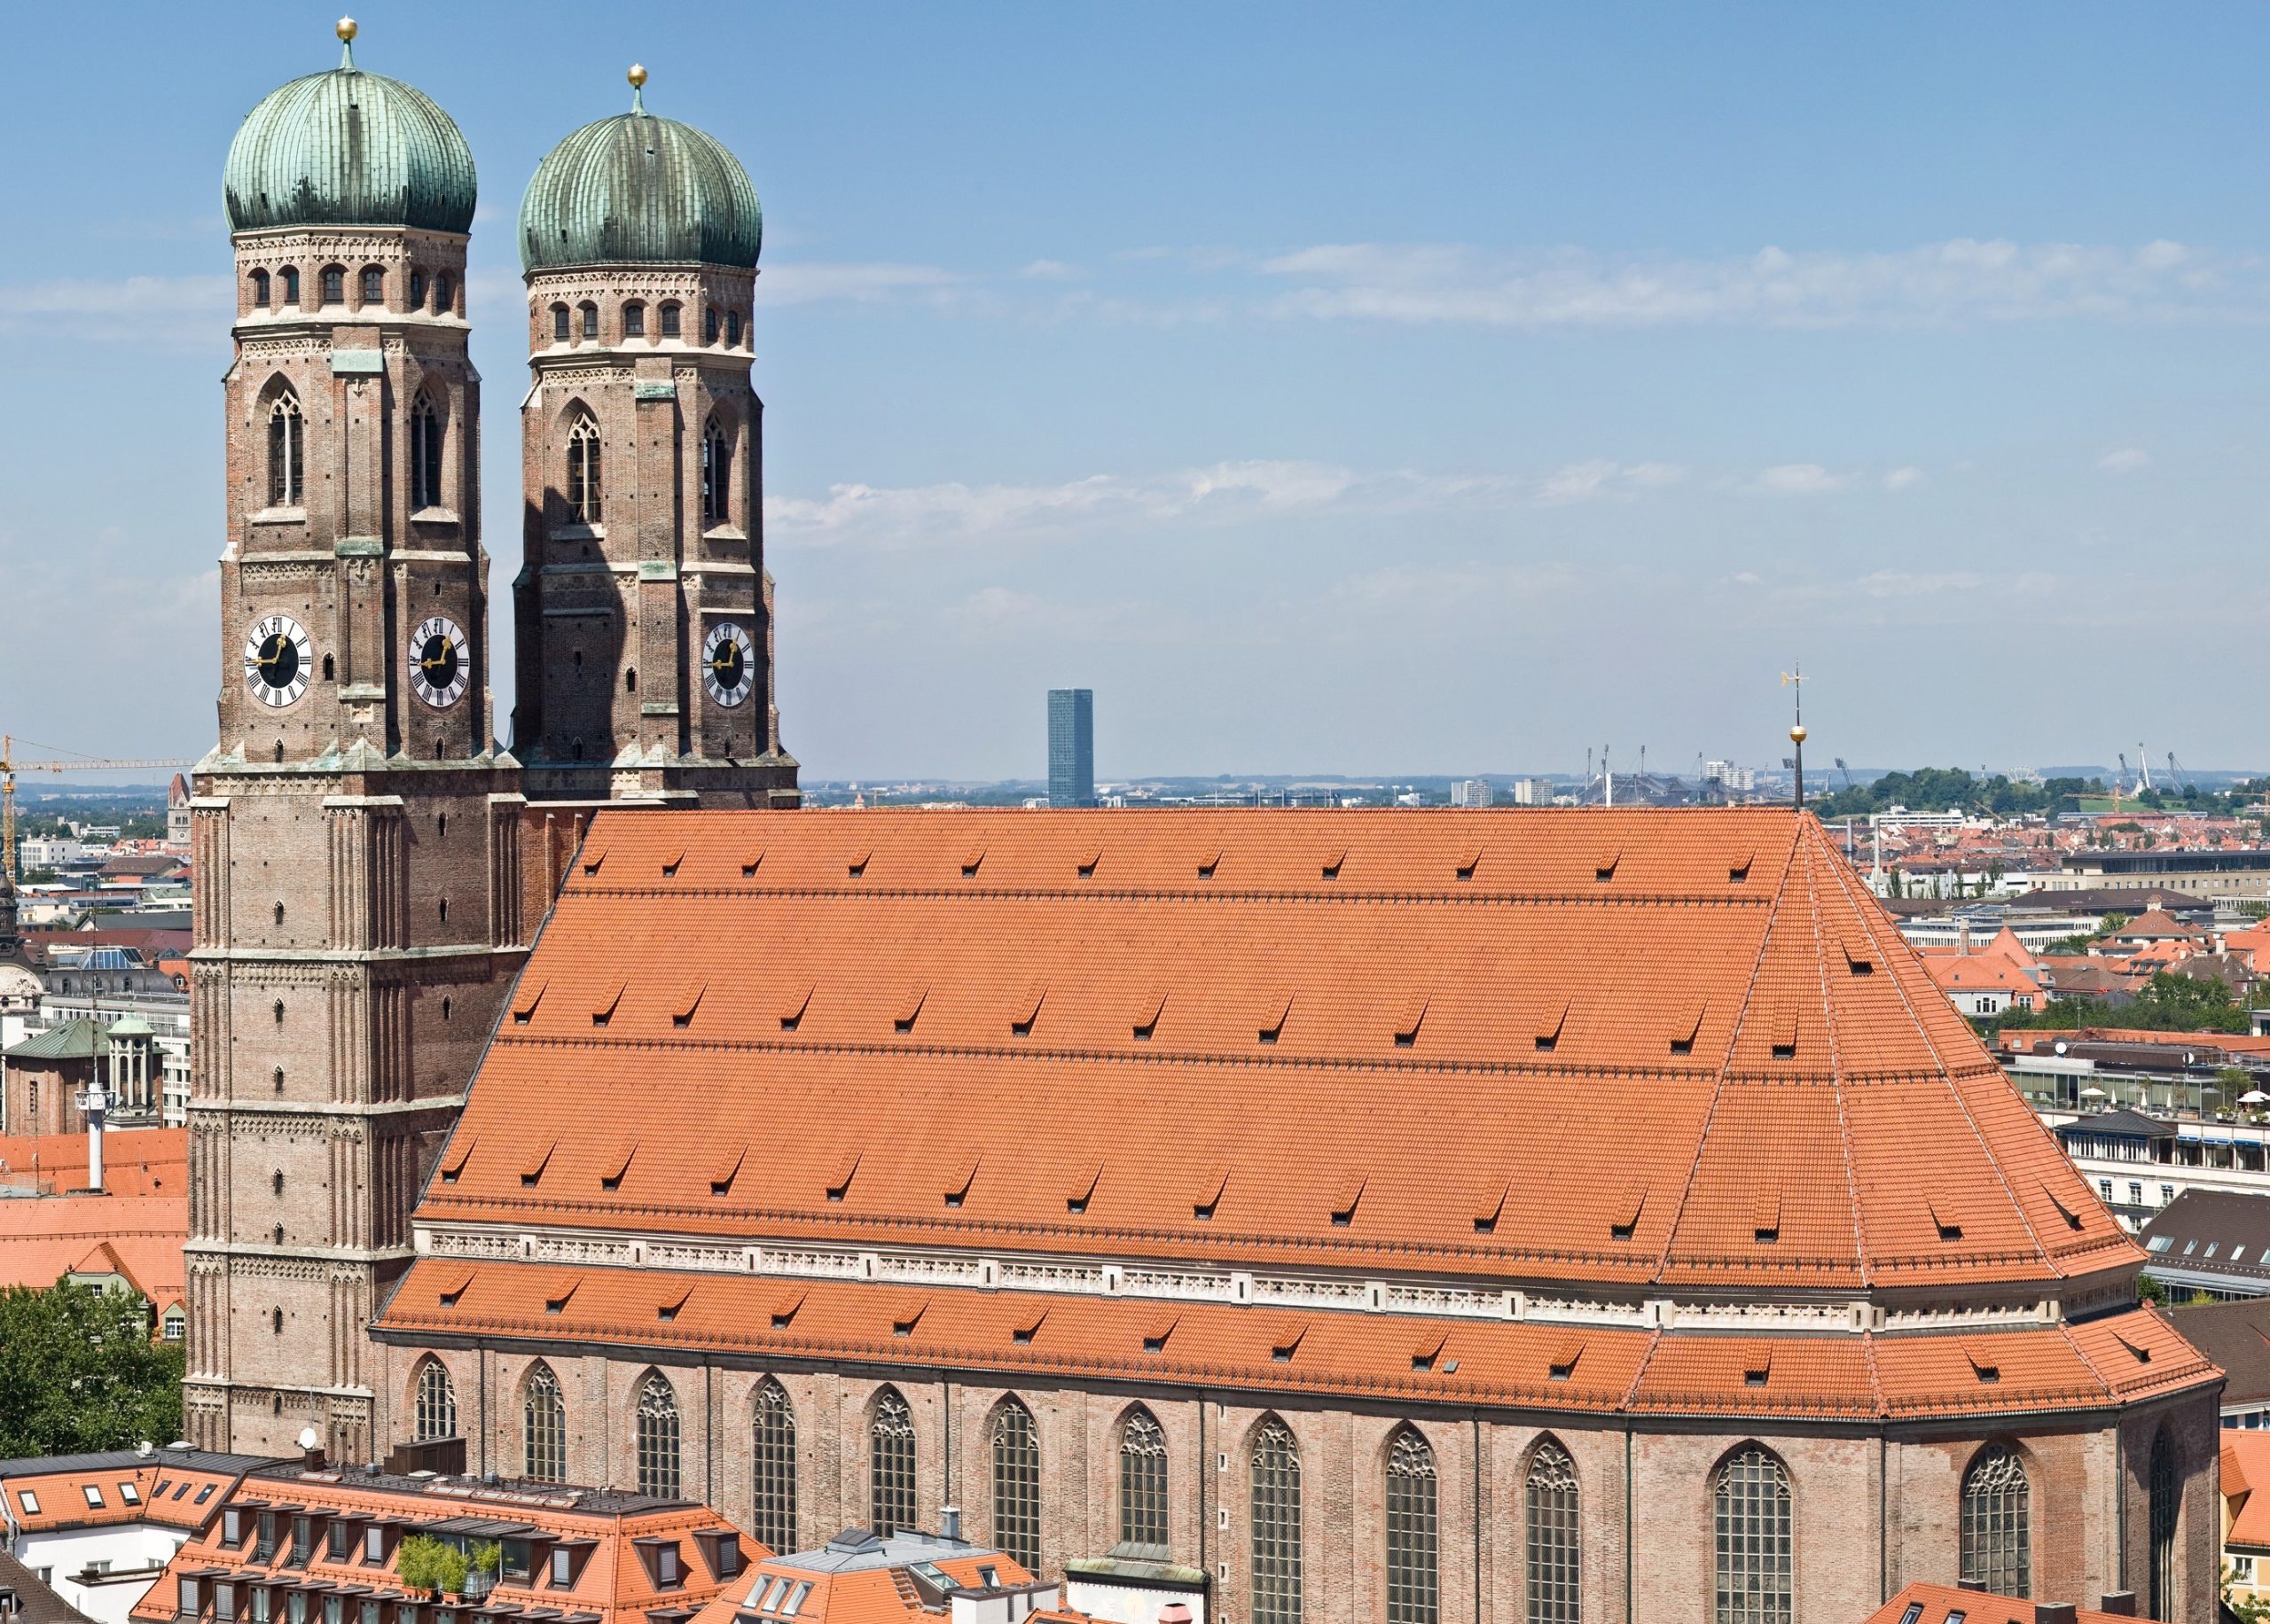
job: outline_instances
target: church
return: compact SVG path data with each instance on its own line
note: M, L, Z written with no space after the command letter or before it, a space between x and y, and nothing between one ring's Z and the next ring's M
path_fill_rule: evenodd
M510 748L494 744L463 275L474 168L457 127L419 91L356 66L285 85L246 121L226 167L238 267L220 742L200 768L188 1416L199 1444L275 1453L309 1425L346 1460L461 1448L467 1472L706 1501L775 1551L814 1547L840 1529L962 1526L1037 1573L1082 1574L1233 1624L1857 1620L1918 1580L2208 1624L2217 1610L2219 1371L2135 1295L2141 1259L1811 817L1788 810L804 812L777 722L750 303L761 228L748 174L715 140L640 105L570 134L541 163L521 207L531 366Z

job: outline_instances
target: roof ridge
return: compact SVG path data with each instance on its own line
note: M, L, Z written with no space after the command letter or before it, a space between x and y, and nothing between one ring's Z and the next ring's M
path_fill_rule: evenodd
M1857 1269L1865 1287L1875 1284L1864 1220L1864 1208L1857 1182L1851 1130L1839 1046L1836 1002L1828 968L1827 949L1821 917L1820 887L1815 871L1819 858L1818 850L1808 845L1805 876L1813 934L1813 960L1822 1002L1825 1037L1829 1050L1829 1075L1836 1109L1842 1160Z
M1677 1247L1677 1238L1691 1199L1741 1039L1786 891L1798 842L1792 838L1779 879L1772 891L1764 929L1760 933L1753 963L1726 1042L1724 1057L1713 1077L1710 1101L1697 1128L1694 1152L1680 1195L1651 1277L1659 1283L1671 1268Z
M1954 1072L1926 1023L1917 1011L1900 973L1890 974L1891 987L1939 1070L1941 1083L1968 1124L1997 1184L2001 1188L2040 1261L2061 1279L2070 1277L2041 1237L1987 1135L1981 1127L1969 1100L1957 1083ZM1901 944L1912 964L1920 965L1921 960L1902 937ZM1997 1062L1996 1076L2005 1089L2009 1086ZM1867 923L1867 910L1855 905L1865 927ZM2061 1161L2070 1165L2061 1146L2056 1152ZM2039 1128L2039 1120L2030 1110L2024 1114ZM1846 890L1847 902L1854 901Z
M1624 1394L1616 1404L1616 1410L1627 1414L1633 1412L1640 1388L1656 1355L1662 1345L1664 1332L1659 1324L1648 1331L1647 1342L1640 1358L1635 1362L1631 1378Z
M1890 1416L1890 1405L1883 1390L1882 1377L1874 1346L1876 1333L1873 1331L1863 1331L1860 1337L1863 1362L1867 1374L1876 1414L1881 1417Z

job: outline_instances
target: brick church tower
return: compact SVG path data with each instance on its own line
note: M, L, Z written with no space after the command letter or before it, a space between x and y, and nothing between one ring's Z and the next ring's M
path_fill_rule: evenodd
M543 160L523 199L519 232L528 293L531 387L523 407L525 566L515 582L517 703L512 738L531 796L550 800L633 799L716 807L795 806L796 763L781 750L774 687L771 584L762 557L762 403L753 390L751 304L762 228L758 200L742 165L712 137L643 109L644 69L632 68L632 110L574 131Z
M278 88L248 115L229 151L224 191L236 259L235 358L225 381L228 533L221 560L223 678L217 746L196 769L192 819L196 873L187 1428L198 1444L278 1454L311 1425L337 1457L367 1459L374 1441L364 1327L410 1257L407 1218L524 951L519 766L493 746L485 557L479 531L478 379L467 355L464 265L476 187L472 153L452 120L411 86L356 69L348 23L340 66Z

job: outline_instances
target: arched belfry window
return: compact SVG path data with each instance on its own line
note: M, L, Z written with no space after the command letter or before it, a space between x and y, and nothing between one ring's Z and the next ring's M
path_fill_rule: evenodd
M732 441L724 426L713 418L705 429L702 448L702 505L704 527L713 527L729 523L732 511L731 473L733 450Z
M1256 1431L1250 1465L1251 1593L1250 1618L1254 1624L1298 1624L1303 1616L1302 1484L1298 1445L1288 1427L1272 1417Z
M1389 1624L1439 1624L1437 1483L1433 1451L1421 1435L1406 1426L1394 1437L1386 1462L1386 1617Z
M304 419L295 395L287 388L279 391L270 404L267 423L269 478L268 505L276 508L299 507L304 501Z
M715 345L719 339L720 318L718 310L713 306L705 308L703 324L703 340L705 344Z
M1755 1443L1743 1446L1723 1463L1713 1481L1714 1547L1714 1624L1789 1624L1793 1618L1793 1549L1791 1495L1785 1468L1771 1452Z
M885 1387L875 1397L870 1422L870 1528L883 1536L916 1525L915 1432L907 1402L894 1388Z
M411 507L415 510L443 505L442 480L443 434L440 416L431 396L421 394L411 405L410 429L410 457Z
M742 335L742 317L737 309L727 314L727 343L731 346L740 346Z
M427 291L427 277L424 269L412 269L409 277L408 308L412 311L419 311L424 308Z
M1572 1458L1558 1442L1549 1438L1540 1442L1532 1455L1524 1485L1524 1525L1527 1587L1524 1624L1579 1624L1580 1534L1578 1482Z
M595 303L586 301L579 305L581 333L582 338L588 340L596 340L599 335L599 321L598 307Z
M680 1493L680 1417L673 1389L666 1378L658 1371L649 1375L641 1389L636 1409L635 1445L638 1493L662 1498L676 1499Z
M530 1371L523 1389L524 1477L535 1482L562 1482L566 1476L566 1422L564 1402L559 1381L546 1364L539 1363Z
M270 305L270 274L264 269L255 269L250 275L252 301L254 307L265 310Z
M786 1392L776 1380L767 1377L756 1394L753 1430L753 1532L760 1542L780 1554L797 1550L797 1432L794 1408Z
M1120 1540L1123 1551L1131 1558L1159 1561L1167 1560L1168 1529L1167 1509L1168 1470L1167 1447L1162 1429L1148 1409L1139 1405L1130 1412L1123 1427L1119 1453Z
M669 338L681 337L681 306L676 303L665 303L659 308L661 337Z
M565 303L555 303L552 308L553 341L557 344L569 344L572 339L570 311Z
M2164 1429L2155 1438L2149 1462L2149 1616L2155 1619L2172 1619L2177 1601L2175 1581L2175 1555L2179 1503L2179 1489L2173 1446Z
M567 503L571 520L592 526L600 521L602 490L601 449L599 424L588 409L578 415L568 430Z
M286 308L296 308L300 301L300 276L296 267L285 267L278 274L281 290L281 301Z
M626 337L644 337L646 332L645 318L646 311L643 304L633 301L625 304L622 308L623 330Z
M995 1545L1030 1571L1039 1573L1039 1447L1035 1420L1029 1410L1012 1397L997 1408L991 1430L993 1533Z
M360 304L368 307L382 306L385 295L384 271L377 267L368 267L362 271L360 280Z
M2030 1597L2031 1565L2030 1481L2021 1457L2006 1445L1993 1444L1979 1451L1965 1474L1961 1487L1960 1527L1960 1577L1965 1581L1980 1581L1986 1591L2019 1597Z
M324 268L320 274L321 302L325 306L343 303L345 299L345 269L336 265Z
M435 313L443 315L453 314L455 286L452 276L447 272L442 272L437 276L435 283Z
M417 1440L421 1441L450 1438L457 1436L457 1417L453 1388L448 1371L438 1361L429 1358L419 1368L415 1392L414 1419Z

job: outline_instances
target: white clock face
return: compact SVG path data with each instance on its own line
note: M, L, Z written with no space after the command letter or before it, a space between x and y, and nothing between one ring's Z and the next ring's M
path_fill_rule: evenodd
M280 708L293 704L307 689L313 663L310 639L301 625L286 614L270 614L254 622L244 648L244 669L248 687L255 698L270 707Z
M748 632L739 624L728 621L716 624L705 637L702 652L704 684L712 699L721 707L734 707L747 699L753 689L753 644Z
M461 627L447 616L436 615L421 621L411 634L407 650L410 683L419 698L434 708L452 707L466 692L470 680L470 660L466 636Z

